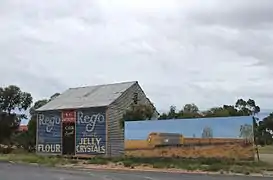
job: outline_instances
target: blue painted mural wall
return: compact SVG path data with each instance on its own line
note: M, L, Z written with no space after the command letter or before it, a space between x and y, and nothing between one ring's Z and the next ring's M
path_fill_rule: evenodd
M90 155L105 154L106 152L106 136L107 138L106 131L106 109L104 108L91 108L93 109L77 110L76 131L76 155Z
M76 118L75 127L76 131L75 138L75 155L91 155L106 154L107 129L106 128L106 108L92 108L90 109L86 109L76 110ZM62 116L61 112L54 111L52 112L43 112L38 115L37 134L37 153L47 154L52 155L61 155L63 147L62 146Z
M125 139L147 139L149 133L154 132L161 132L178 133L182 134L186 137L191 137L202 138L202 133L204 128L208 127L212 129L214 138L240 138L240 131L241 125L253 125L253 121L251 116L246 116L242 117L227 117L209 118L187 119L183 119L161 120L135 121L125 121Z
M36 149L37 153L46 154L57 155L61 155L62 151L62 145L61 147L62 141L62 137L61 133L62 133L61 127L62 129L61 122L61 113L57 112L47 112L42 114L38 114L37 123L37 145Z

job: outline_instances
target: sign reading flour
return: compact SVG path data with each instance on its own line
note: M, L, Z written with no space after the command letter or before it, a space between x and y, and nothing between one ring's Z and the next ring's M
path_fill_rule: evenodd
M76 129L76 154L83 154L90 155L105 154L106 152L106 119L105 110L98 111L82 110L78 110L77 112Z
M56 112L54 113L42 113L38 114L37 121L37 145L36 149L37 153L49 154L53 154L60 155L62 152L61 141L62 143L61 128L61 114Z

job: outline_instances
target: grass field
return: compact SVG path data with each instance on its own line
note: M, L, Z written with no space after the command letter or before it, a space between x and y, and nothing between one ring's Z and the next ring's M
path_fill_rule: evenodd
M255 152L253 147L251 146L245 147L238 145L235 144L231 145L228 144L224 145L211 146L195 147L169 147L150 149L140 150L142 149L136 150L126 150L126 155L130 156L139 157L173 157L194 158L222 158L243 159L254 159Z
M242 146L244 140L240 139L227 139L215 138L211 139L197 138L185 138L185 144L192 145L194 146L180 147L165 147L155 148L151 145L149 145L148 141L144 140L125 140L125 149L126 155L130 156L139 157L173 157L194 158L198 158L202 157L211 158L224 158L247 159L254 159L255 155L255 151L253 146ZM195 146L196 144L198 145L207 144L204 146ZM227 143L223 144L214 145L216 143Z
M264 171L268 171L272 170L272 165L268 164L264 162L246 161L239 161L226 159L208 158L191 159L169 158L157 158L135 157L106 158L99 157L82 160L80 159L67 159L59 157L38 156L38 155L28 153L26 154L0 154L0 161L8 161L30 163L37 163L43 165L55 166L60 167L69 167L88 168L97 167L101 168L114 167L119 168L123 170L126 168L133 169L160 169L177 169L193 171L195 170L202 171L219 171L222 173L230 173L230 172L247 174L254 173L259 173Z
M272 145L270 146L258 147L260 160L261 160L268 163L273 164L273 147Z
M262 154L272 154L273 156L273 145L269 146L259 147L259 153Z

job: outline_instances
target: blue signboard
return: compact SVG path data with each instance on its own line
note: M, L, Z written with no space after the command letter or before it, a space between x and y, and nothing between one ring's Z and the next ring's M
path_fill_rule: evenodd
M62 140L61 131L62 133L61 126L61 114L57 112L52 113L46 112L48 113L42 113L38 114L37 123L37 143L36 152L41 154L47 154L58 155L62 154Z
M92 111L92 109L87 109L89 110L78 110L77 112L76 129L76 154L92 155L105 154L106 152L106 118L105 109L102 110Z

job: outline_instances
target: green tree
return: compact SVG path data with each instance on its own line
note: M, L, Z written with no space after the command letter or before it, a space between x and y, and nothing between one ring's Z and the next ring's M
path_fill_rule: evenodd
M24 92L18 87L14 85L10 85L10 86L4 88L0 88L0 107L1 111L6 112L10 115L13 110L19 110L19 111L28 109L32 103L32 97L30 93Z
M176 106L170 106L170 107L167 117L169 119L176 119L178 115L176 111Z
M189 104L184 105L183 109L179 112L178 117L181 118L199 118L203 116L199 113L199 109L197 105L193 103Z
M167 113L163 113L160 115L158 119L160 120L171 119L177 119L178 117L178 113L176 111L176 106L172 106L174 105L170 106L169 111Z
M29 112L31 116L37 115L36 114L35 110L41 107L50 101L47 99L44 99L36 101L32 107L30 108Z
M205 117L220 117L239 116L244 116L255 115L259 113L260 111L260 107L256 105L255 101L251 99L250 99L247 101L246 101L242 99L238 99L235 104L236 105L224 105L221 107L215 107L208 110L204 112L203 113Z
M273 144L273 136L272 132L273 128L273 113L270 114L262 120L256 119L258 118L254 117L253 118L254 134L255 140L255 144L264 145L268 145Z
M203 116L199 113L199 109L198 106L193 103L191 104L187 104L178 112L177 113L176 106L170 106L169 112L167 113L162 113L159 118L160 119L175 119L192 118L199 118Z
M199 112L199 108L197 106L197 104L196 106L193 102L192 104L186 104L183 108L183 112L186 113L193 113L191 114L198 113Z
M23 117L26 117L24 113L22 113L21 112L23 110L27 110L30 106L32 102L32 98L30 93L24 92L18 87L14 85L10 85L10 86L2 88L1 86L0 91L0 140L1 142L5 140L6 141L10 142L10 138L13 133L17 130ZM14 112L15 110L20 112L21 113L22 114L17 114Z
M151 105L141 104L132 104L130 108L124 113L122 119L120 120L120 124L123 129L124 127L124 122L126 121L130 121L147 120L151 120L154 114L155 110Z
M168 119L168 114L166 113L162 113L158 118L159 120L163 120Z
M259 113L260 111L260 107L256 105L255 101L252 99L250 99L246 101L242 99L238 99L235 104L236 109L237 108L241 115L247 116L250 115L255 115Z
M271 113L266 117L263 119L264 124L267 129L267 130L272 131L273 131L273 112Z
M18 128L20 124L20 118L17 117L15 113L8 114L7 112L1 112L0 115L0 143L10 143L10 138L12 135Z
M220 107L216 107L212 108L204 112L205 117L225 117L230 116L230 114L228 110L224 108Z

